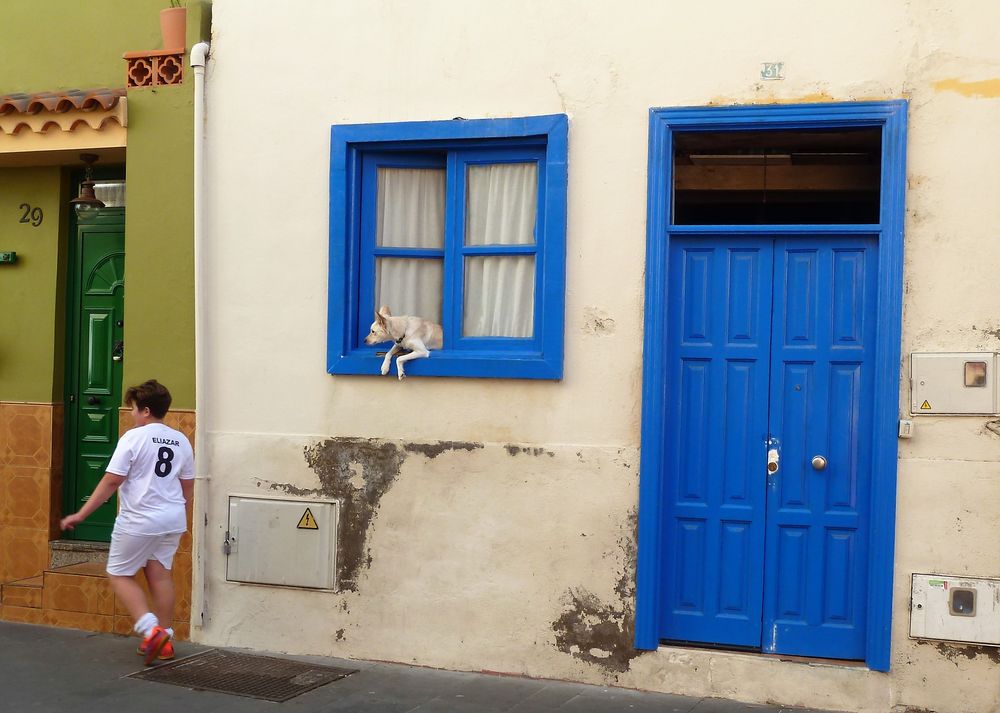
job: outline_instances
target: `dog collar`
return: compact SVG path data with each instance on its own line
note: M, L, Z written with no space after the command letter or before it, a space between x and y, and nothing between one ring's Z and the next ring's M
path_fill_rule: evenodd
M405 337L405 335L395 340L395 343L400 346Z

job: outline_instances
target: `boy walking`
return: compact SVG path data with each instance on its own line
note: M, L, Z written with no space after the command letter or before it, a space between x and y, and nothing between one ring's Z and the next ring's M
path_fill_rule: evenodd
M119 510L112 533L107 569L112 589L135 621L134 630L144 638L139 650L148 665L157 659L173 659L172 630L174 595L171 567L181 536L187 529L186 504L192 501L194 477L193 452L187 437L162 423L172 401L169 391L154 379L127 389L125 396L135 426L121 437L107 467L106 473L82 508L61 520L61 529L73 529L117 491L119 495ZM151 609L135 576L140 569L144 570L152 602Z

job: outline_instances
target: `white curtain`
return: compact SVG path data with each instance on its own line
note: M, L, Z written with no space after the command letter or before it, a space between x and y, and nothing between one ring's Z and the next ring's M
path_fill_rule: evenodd
M465 258L465 293L463 335L470 336L532 337L533 333L534 280L535 256L487 256Z
M463 335L470 336L531 337L533 333L535 276L535 255L485 255L465 257ZM465 244L471 246L512 245L534 245L537 201L537 165L533 163L470 165L467 177ZM444 169L379 168L375 241L378 246L408 248L444 248L446 174ZM376 261L375 289L376 307L387 304L394 314L416 315L441 323L444 278L441 258L380 257Z
M383 305L389 306L393 315L410 315L422 317L437 323L441 323L442 307L443 262L439 259L385 258L377 258L376 265L375 293L378 298L375 305L376 310Z
M537 194L537 165L533 163L474 165L469 167L467 181L466 245L516 245L533 244L536 218Z
M378 168L377 217L377 245L388 247L429 248L444 248L445 198L446 173L444 169L383 168Z
M94 188L95 196L104 203L106 207L125 207L125 181L105 181L103 182L95 182Z
M445 210L445 169L378 168L376 240L378 246L443 249ZM377 258L375 281L376 309L387 304L394 315L414 315L440 323L442 314L443 276L443 260L436 258L385 258Z
M466 224L465 243L470 246L507 245L530 245L535 243L537 196L537 165L533 163L471 165L467 178ZM535 257L530 255L470 256L465 261L463 332L465 336L529 337L533 336Z

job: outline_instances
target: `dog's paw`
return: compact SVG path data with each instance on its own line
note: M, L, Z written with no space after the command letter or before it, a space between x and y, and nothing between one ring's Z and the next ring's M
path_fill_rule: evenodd
M386 375L389 371L390 367L389 364L383 364L380 370L381 374L382 375Z
M404 371L400 370L399 371L398 376L398 380L401 381L405 379L406 375Z

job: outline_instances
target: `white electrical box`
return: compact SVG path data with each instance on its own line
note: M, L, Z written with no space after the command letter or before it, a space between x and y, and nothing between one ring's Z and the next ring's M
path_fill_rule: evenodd
M229 527L226 537L227 581L324 589L335 589L338 503L334 501L290 500L229 496Z
M912 574L910 637L1000 646L1000 580L923 574Z
M998 413L996 366L996 353L912 353L911 358L911 413L916 414L927 414L986 415Z

